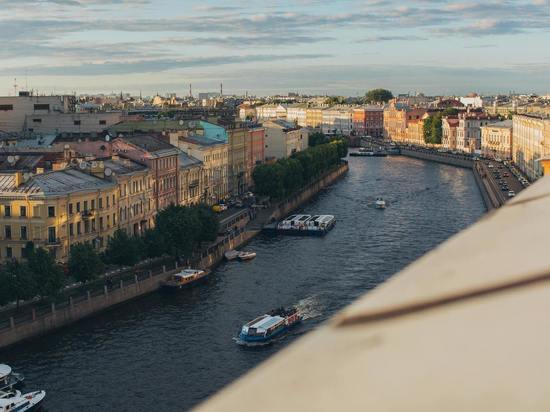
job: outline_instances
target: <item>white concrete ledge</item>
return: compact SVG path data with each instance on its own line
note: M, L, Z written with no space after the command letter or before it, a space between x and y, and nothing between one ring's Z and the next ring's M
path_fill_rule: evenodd
M544 178L505 206L449 240L408 267L387 282L349 306L326 325L302 338L199 407L200 411L239 411L246 410L277 411L518 411L543 411L550 410L550 309L550 252L548 237L550 230L550 178Z

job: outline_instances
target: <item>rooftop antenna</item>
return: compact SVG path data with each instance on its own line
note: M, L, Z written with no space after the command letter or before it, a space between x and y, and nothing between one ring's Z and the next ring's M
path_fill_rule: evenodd
M223 83L220 83L220 97L224 96L223 95Z
M17 80L18 79L14 78L14 85L13 83L14 91L14 96L17 96L17 89L18 85L17 84Z
M189 97L191 98L193 97L192 92L192 85L190 82L189 87Z

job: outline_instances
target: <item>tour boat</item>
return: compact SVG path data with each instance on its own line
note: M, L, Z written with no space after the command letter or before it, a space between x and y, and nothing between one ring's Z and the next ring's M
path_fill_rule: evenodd
M18 412L29 411L39 406L45 397L46 393L45 391L40 391L30 392L23 395L18 391L12 394L8 393L5 397L0 397L0 412Z
M327 233L334 227L336 220L333 215L313 215L315 216L298 214L296 215L291 215L277 224L276 229L277 233L297 235L310 235L323 236Z
M244 261L251 260L255 258L256 256L256 252L250 251L242 251L238 253L238 256L239 260Z
M24 376L21 374L13 372L11 367L4 364L0 364L0 391L4 391L12 388L18 385L24 380Z
M224 254L225 259L229 261L232 261L238 258L240 254L241 253L235 250L228 250L230 251L226 251Z
M171 289L182 289L193 286L195 284L205 280L210 272L205 270L197 269L185 269L171 276L165 281L161 284L164 288Z
M384 198L378 197L375 202L375 207L378 209L384 209L386 208L386 204L385 200L382 199Z
M284 309L286 308L280 308L271 311L267 314L257 317L243 326L239 335L238 343L243 344L257 344L268 343L278 336L286 332L291 327L302 321L302 316L296 308Z

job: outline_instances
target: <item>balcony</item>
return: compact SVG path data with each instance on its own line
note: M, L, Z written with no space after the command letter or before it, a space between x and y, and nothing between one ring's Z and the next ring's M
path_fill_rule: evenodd
M60 238L50 238L52 239L48 239L46 243L46 246L52 246L50 247L56 246L60 246L61 244L62 243Z
M85 210L81 212L81 217L86 220L92 218L94 215L95 217L95 210Z

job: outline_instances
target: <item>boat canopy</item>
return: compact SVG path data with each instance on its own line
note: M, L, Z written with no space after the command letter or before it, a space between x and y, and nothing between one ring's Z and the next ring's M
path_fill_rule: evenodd
M0 364L0 379L5 378L3 377L9 376L12 372L12 368L9 366L5 364Z
M201 273L201 271L200 270L192 269L185 269L178 273L173 275L174 278L178 278L185 279L190 278Z
M259 332L263 331L267 331L268 329L284 320L285 319L279 316L271 316L267 315L261 319L257 322L251 325L249 325L249 328L253 328L257 330Z

